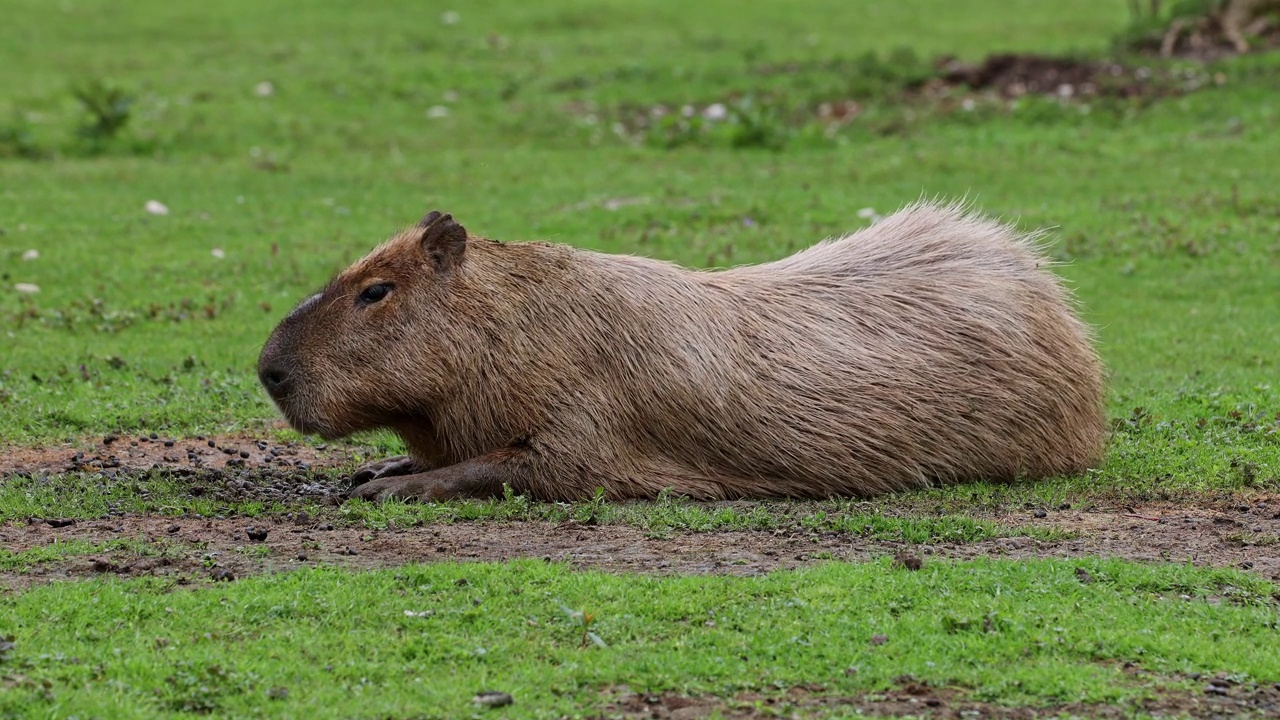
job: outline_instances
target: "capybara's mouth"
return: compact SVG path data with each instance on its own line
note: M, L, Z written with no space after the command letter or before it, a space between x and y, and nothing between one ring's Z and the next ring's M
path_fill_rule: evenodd
M322 419L309 416L300 412L290 403L288 398L274 399L275 404L291 427L297 432L307 435L316 435L327 441L331 441L339 439L347 434L340 431Z

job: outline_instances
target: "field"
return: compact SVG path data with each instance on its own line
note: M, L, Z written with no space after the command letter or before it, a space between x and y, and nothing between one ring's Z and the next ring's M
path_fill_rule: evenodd
M388 0L370 4L192 3L15 0L0 40L0 717L847 717L1265 717L1280 711L1280 360L1280 53L1163 58L1119 51L1132 19L1121 0L852 3L812 0L769 4L496 0L473 7ZM646 503L541 504L522 498L424 505L342 502L346 478L359 463L402 449L387 433L328 444L285 428L253 376L258 350L279 318L336 271L432 208L451 212L473 232L501 240L547 240L710 267L766 261L863 226L918 197L963 198L1026 229L1051 228L1052 252L1096 332L1108 373L1111 434L1105 463L1085 475L1007 485L978 484L860 501L695 503L673 496ZM985 84L973 81L993 53L1016 53L1015 69Z

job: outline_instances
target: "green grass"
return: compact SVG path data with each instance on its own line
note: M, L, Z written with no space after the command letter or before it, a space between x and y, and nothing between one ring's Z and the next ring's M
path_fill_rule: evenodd
M971 541L1015 533L1056 540L1054 532L996 525L983 516L1013 508L1280 490L1280 290L1278 58L1266 55L1180 68L1226 81L1178 98L1069 104L1027 97L1012 107L978 97L972 112L902 96L898 86L946 52L971 60L999 50L1101 54L1126 27L1126 4L1117 0L849 3L821 0L760 4L561 0L452 7L390 0L359 7L325 1L303 6L233 0L216 4L16 0L0 29L0 446L76 441L113 430L190 435L242 430L280 433L252 367L269 330L295 302L390 233L436 207L452 212L473 231L504 240L538 239L661 257L700 267L765 261L862 226L860 207L885 212L921 196L964 197L1027 228L1051 226L1058 269L1076 289L1109 370L1113 437L1103 466L1086 475L1004 487L976 484L860 503L529 503L520 498L435 505L293 505L192 491L193 480L162 474L5 479L0 485L0 523L33 517L101 517L111 512L259 516L299 511L366 527L519 519L635 524L650 533L785 529L905 542ZM1243 573L1102 561L932 562L913 574L885 563L829 565L759 578L622 577L536 563L440 565L365 573L307 570L185 591L155 579L54 583L0 598L0 630L17 644L0 662L0 716L158 717L186 713L295 717L467 716L475 690L511 690L518 704L489 716L556 717L597 709L608 686L726 695L817 682L836 695L878 690L903 673L1004 703L1127 702L1152 691L1119 666L1134 661L1168 687L1187 687L1183 673L1226 671L1256 681L1277 682L1275 588ZM752 124L696 136L638 123L652 109L745 100ZM5 571L123 547L70 543L0 556ZM849 99L864 109L851 124L829 133L813 117L819 103ZM578 648L583 630L559 605L589 612L606 647ZM95 120L73 93L129 98ZM390 453L398 443L381 434L365 440ZM1074 567L1085 566L1099 582L1080 585ZM165 203L167 216L144 212L148 200ZM129 115L113 137L112 113Z
M748 578L624 577L532 561L498 565L440 564L362 573L317 568L184 591L162 581L53 584L0 600L0 623L16 643L2 667L12 680L0 699L0 714L31 716L166 717L205 713L241 717L456 717L469 715L471 695L487 688L513 693L515 706L491 713L498 717L557 717L589 713L608 698L599 689L626 685L635 691L730 695L747 690L777 694L797 684L820 684L827 693L846 696L886 688L903 672L930 684L958 687L984 700L1041 705L1072 701L1120 703L1146 696L1157 686L1191 687L1179 674L1229 672L1239 680L1280 681L1274 587L1237 572L1169 566L1151 568L1106 561L1010 561L931 562L918 572L895 568L888 562L820 565L803 571ZM583 623L565 610L591 614L588 629L602 641L583 646ZM1155 675L1140 682L1119 667L1128 661ZM1097 582L1082 585L1076 567L1084 567Z

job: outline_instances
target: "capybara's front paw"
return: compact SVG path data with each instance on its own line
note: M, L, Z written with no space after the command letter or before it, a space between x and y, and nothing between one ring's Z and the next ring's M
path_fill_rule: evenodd
M429 501L437 499L435 491L437 484L422 474L382 477L360 484L348 493L348 498L358 498L374 502L381 502L392 499L419 501Z
M364 464L350 478L351 485L358 486L380 478L414 474L422 470L413 458L408 456L397 456Z

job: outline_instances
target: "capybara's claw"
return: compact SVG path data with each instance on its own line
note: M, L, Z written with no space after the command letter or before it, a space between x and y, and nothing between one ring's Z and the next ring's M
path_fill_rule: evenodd
M424 499L427 489L420 476L409 475L379 478L359 485L351 490L348 494L349 499L362 499L372 502L381 502L392 499L398 499L407 501Z
M407 496L401 495L406 490L399 481L404 478L380 478L357 486L347 493L347 498L358 498L372 502L379 502L393 498L401 498L401 500L408 500Z
M418 465L412 457L406 456L397 456L390 458L368 463L360 467L350 478L351 484L357 486L379 478L406 475L412 474L419 471Z

